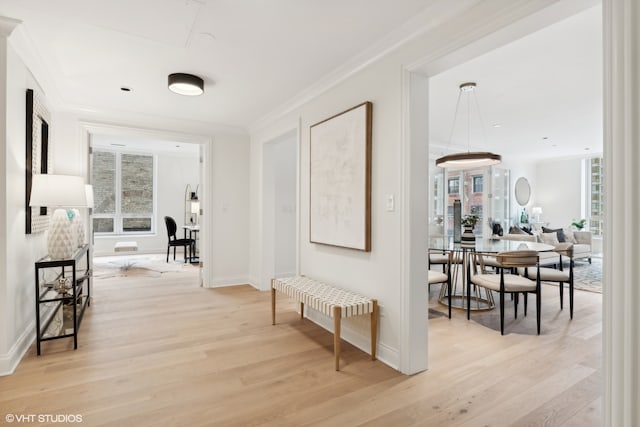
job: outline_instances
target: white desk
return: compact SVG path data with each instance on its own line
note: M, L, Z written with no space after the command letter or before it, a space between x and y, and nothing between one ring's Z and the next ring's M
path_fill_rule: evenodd
M184 235L185 239L188 238L194 240L193 252L190 254L189 261L191 264L199 263L199 257L197 254L197 248L198 234L200 230L200 225L185 225L181 227L184 229Z

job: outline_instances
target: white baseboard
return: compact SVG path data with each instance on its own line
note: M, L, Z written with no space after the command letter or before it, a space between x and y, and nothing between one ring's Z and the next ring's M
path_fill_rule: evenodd
M214 279L210 281L203 283L203 287L208 288L213 288L229 286L235 286L251 284L247 277L231 277L227 278L222 278Z
M341 328L341 339L353 345L369 355L371 351L371 345L369 332L365 335L346 325L342 321ZM395 369L399 370L400 361L398 349L392 348L378 340L376 355L376 359ZM305 317L333 334L333 319L318 312L308 307L305 311Z
M11 348L7 354L0 355L0 376L12 375L15 370L29 348L35 339L35 323L31 323L25 330Z

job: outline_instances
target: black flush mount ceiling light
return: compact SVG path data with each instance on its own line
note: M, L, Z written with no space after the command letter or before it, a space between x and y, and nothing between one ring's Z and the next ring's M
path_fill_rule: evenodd
M202 95L204 91L204 82L202 78L191 74L183 73L173 73L168 76L168 87L172 92L183 95L192 96Z
M490 152L470 152L470 125L469 123L468 130L467 152L449 154L436 160L436 166L444 168L460 169L461 168L470 168L493 165L501 163L501 156ZM479 107L474 92L477 83L471 82L460 84L460 90L456 106L454 117L454 129L460 102L463 93L467 94L467 103L469 111L469 117L471 112L471 106L470 97L473 92L478 111L478 115L480 115ZM454 134L452 128L451 137ZM449 143L452 141L450 136Z

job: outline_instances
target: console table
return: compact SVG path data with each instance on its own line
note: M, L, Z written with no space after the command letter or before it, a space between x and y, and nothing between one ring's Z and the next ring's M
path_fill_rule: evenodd
M85 244L77 249L73 256L68 259L52 259L47 256L35 262L35 294L37 355L41 355L41 342L51 340L74 337L74 349L77 349L78 332L86 307L90 305L90 284L92 272L90 267L89 250L89 245Z

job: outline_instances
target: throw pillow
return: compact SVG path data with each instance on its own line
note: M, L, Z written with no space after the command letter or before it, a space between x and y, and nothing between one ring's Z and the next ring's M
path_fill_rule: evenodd
M558 236L556 232L546 233L543 232L540 236L541 236L542 243L551 245L556 246L559 242Z
M562 228L556 229L550 229L543 226L542 229L543 233L553 233L553 232L557 233L557 236L558 242L566 242L566 238Z
M564 229L565 239L566 242L575 244L578 242L577 241L573 232L573 230L569 229Z
M526 234L523 230L518 227L513 226L513 227L510 228L509 233L510 234Z

